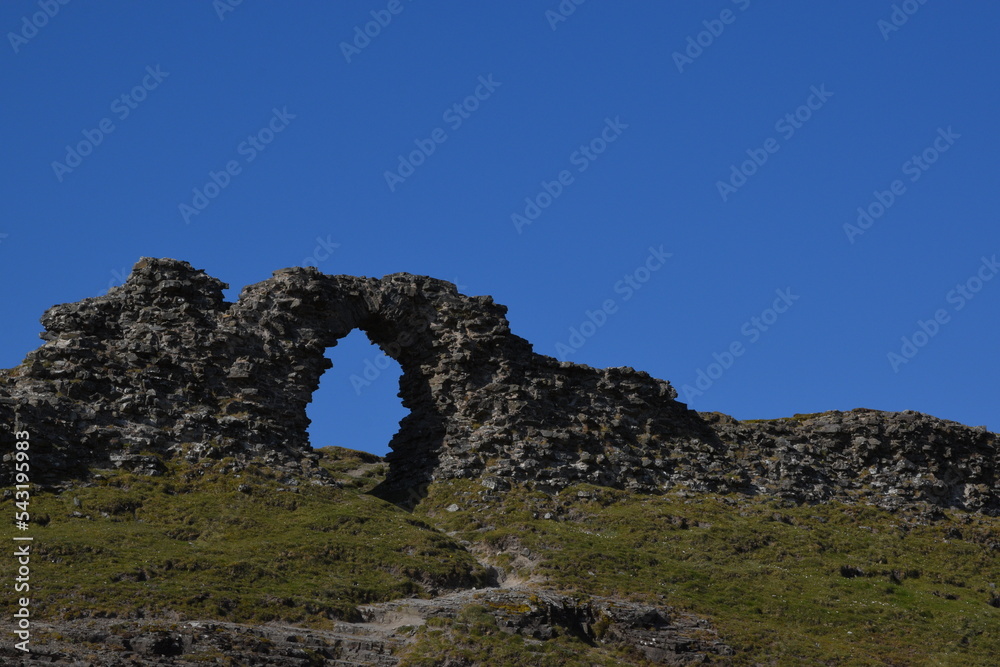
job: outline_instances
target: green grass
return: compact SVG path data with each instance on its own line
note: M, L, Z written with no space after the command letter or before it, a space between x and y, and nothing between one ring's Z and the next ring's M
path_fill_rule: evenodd
M506 667L611 667L624 664L647 664L639 656L610 649L594 647L574 637L561 636L545 641L534 641L518 635L509 635L501 631L487 608L479 605L468 605L454 619L434 618L416 631L415 642L402 653L400 667L431 667L445 663L477 665L502 665Z
M803 506L737 496L697 495L647 496L579 484L555 496L518 489L496 496L470 480L436 482L412 514L366 493L381 481L385 465L369 455L329 447L320 462L342 485L336 488L289 480L264 467L233 473L229 459L198 466L168 461L166 474L154 478L104 470L101 478L62 492L33 495L32 605L35 619L92 617L209 618L242 622L282 621L324 628L333 619L358 620L357 604L428 594L430 588L485 586L488 573L471 552L521 577L543 577L545 587L572 594L612 596L680 608L708 617L736 652L735 665L995 665L1000 646L1000 534L998 520L952 512L935 524L861 505L827 504ZM642 664L640 659L563 636L542 643L498 631L490 616L473 607L454 620L437 620L415 630L403 664L425 665L445 657L505 665ZM4 595L0 613L13 613L13 557L2 559ZM0 512L13 515L13 499L4 499ZM11 545L9 526L0 536Z
M341 489L302 484L295 488L265 469L224 474L225 461L185 474L175 463L164 477L146 477L111 471L93 484L59 494L41 493L31 498L31 513L46 526L33 525L32 592L37 618L175 616L261 622L275 620L321 625L328 619L358 620L357 604L424 594L425 586L483 586L487 579L485 570L453 540L395 506L357 491L357 480L346 477L353 487ZM364 466L347 453L335 458L333 468ZM0 511L13 514L12 500L0 504ZM4 600L8 612L14 596L9 590Z
M739 652L734 663L900 665L930 664L993 665L1000 654L1000 610L989 603L1000 603L994 584L1000 583L1000 541L996 520L953 515L951 520L925 527L871 507L830 504L805 507L706 495L689 498L639 496L597 487L575 486L555 498L519 491L506 495L503 508L476 506L477 486L469 481L437 484L417 512L465 539L494 546L529 550L543 559L531 572L545 576L553 589L597 595L612 595L674 606L711 617L724 639ZM497 563L510 567L518 561L501 553ZM454 502L464 509L451 514L441 509ZM580 490L593 494L591 498L575 497ZM556 518L540 519L548 512Z

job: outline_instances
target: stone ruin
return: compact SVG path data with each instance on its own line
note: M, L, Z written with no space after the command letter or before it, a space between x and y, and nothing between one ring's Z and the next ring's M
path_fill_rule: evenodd
M326 480L308 440L306 408L327 367L326 350L357 328L402 366L399 394L409 413L390 443L388 477L377 493L402 504L413 504L432 480L471 478L498 492L518 483L550 493L580 482L651 493L680 490L769 495L807 503L829 499L862 500L893 509L915 503L998 514L997 435L914 412L890 413L863 409L757 422L740 422L721 414L690 411L669 383L630 368L597 369L533 353L531 344L510 332L505 308L486 296L462 296L450 282L398 273L380 279L324 274L313 268L289 268L244 289L235 304L223 300L227 285L180 260L142 258L125 283L102 296L52 307L42 317L44 344L13 369L0 372L0 447L9 459L15 419L32 427L32 480L52 484L87 475L90 468L123 467L157 475L167 458L232 459L234 467L263 464ZM11 466L4 465L2 484L11 482Z

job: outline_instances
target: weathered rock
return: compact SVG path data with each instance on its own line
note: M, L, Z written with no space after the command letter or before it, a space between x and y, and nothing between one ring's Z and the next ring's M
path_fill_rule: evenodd
M818 501L834 498L861 498L892 510L920 501L937 506L998 513L997 489L998 455L996 435L981 428L971 428L911 411L895 413L858 409L847 412L831 412L777 420L742 422L706 415L721 438L728 443L744 479L743 491L804 501Z
M234 664L283 667L320 665L361 666L389 666L399 664L398 654L412 638L412 629L432 618L454 618L471 605L479 606L494 617L501 631L543 641L558 636L575 636L590 644L624 646L654 664L680 665L701 664L709 657L718 659L734 654L705 619L667 607L645 605L599 597L580 599L543 590L488 589L479 591L469 590L431 599L410 599L366 606L364 623L337 622L322 630L270 624L246 625L217 621L165 622L161 620L83 619L52 624L36 621L30 655L25 655L9 645L0 647L0 661L24 666L85 664L103 667L123 665L202 665L223 657ZM13 625L0 623L0 630L12 635Z
M254 461L328 482L308 444L306 407L329 364L324 351L358 328L401 365L400 395L409 412L391 443L389 477L378 491L398 502L414 503L434 479L479 478L492 490L517 482L552 491L581 481L649 493L674 489L771 494L800 501L859 499L894 508L912 502L999 513L997 435L915 413L887 413L864 410L758 423L738 422L725 416L698 414L677 401L671 384L630 368L594 369L535 354L529 343L511 333L503 308L488 297L461 296L449 282L399 273L380 279L325 275L312 268L283 269L270 279L245 288L236 303L224 302L221 282L181 261L143 258L125 283L104 296L50 308L42 318L44 344L15 369L0 372L0 419L3 454L12 455L14 417L32 430L32 481L54 483L85 473L88 466L121 467L156 475L167 458L232 458L234 469ZM3 466L4 484L10 482L11 466Z
M246 625L217 621L192 621L80 619L55 623L34 622L30 653L26 654L12 647L9 642L0 648L0 664L27 667L47 665L73 667L122 667L138 665L192 666L218 663L266 667L313 667L319 665L391 667L399 662L391 653L403 644L404 638L395 636L393 632L360 624L338 623L330 630L316 630L299 627L262 624ZM0 629L12 636L13 626L0 623Z
M393 619L413 619L420 623L430 618L453 618L470 605L476 605L494 617L501 631L539 640L547 640L561 635L576 637L590 644L623 646L631 649L654 664L686 665L703 663L707 656L731 656L734 650L721 640L706 619L667 607L640 604L596 596L580 598L543 590L494 588L480 591L465 591L428 600L414 599L389 602L363 608L362 613L370 623L392 624Z

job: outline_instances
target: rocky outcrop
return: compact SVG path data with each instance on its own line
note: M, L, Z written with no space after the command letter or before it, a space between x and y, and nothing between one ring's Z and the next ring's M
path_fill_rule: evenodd
M719 414L704 415L727 446L727 458L735 462L739 480L734 486L740 491L804 501L819 501L834 498L862 498L886 508L898 508L919 500L936 506L981 510L997 514L998 453L996 436L982 427L972 428L912 411L893 413L858 408L848 412L836 411L776 420L740 422Z
M696 413L677 401L671 384L630 368L594 369L535 354L528 342L510 333L504 307L485 297L461 296L450 282L398 273L381 279L325 275L311 268L283 269L270 279L245 288L235 303L223 301L224 284L179 260L143 258L125 283L104 296L50 308L42 318L44 344L16 368L0 373L0 419L4 453L12 450L10 427L16 419L32 428L34 481L56 483L96 465L126 467L156 475L168 458L231 458L236 468L252 460L328 482L308 443L306 408L328 364L324 351L358 328L401 365L400 396L409 413L391 443L389 476L378 492L403 504L417 501L426 485L434 479L477 478L494 490L519 482L550 491L581 481L651 493L676 489L775 494L805 502L831 498L863 499L889 506L918 502L997 513L997 435L913 413L830 413L810 419L752 423Z
M575 637L588 644L621 647L654 664L684 665L705 663L708 656L716 657L733 655L733 649L724 643L707 619L667 607L655 606L596 596L574 597L543 590L494 588L480 591L467 591L428 600L413 599L388 602L363 608L362 612L368 621L382 624L400 621L422 623L431 618L454 618L472 605L493 616L500 631L542 641L562 635Z
M718 659L712 664L724 664L721 659L733 655L733 649L724 643L706 619L670 608L597 597L581 599L542 590L489 589L464 591L432 599L408 599L366 606L364 623L334 622L329 629L309 629L296 626L246 625L217 621L187 621L92 619L35 624L36 637L27 656L8 645L0 648L4 664L33 665L98 665L105 667L132 665L199 665L226 659L231 664L285 667L322 665L359 666L363 665L388 666L399 664L399 654L416 639L414 630L432 618L453 619L474 606L495 619L497 630L544 642L558 636L576 637L588 645L621 647L652 664L680 665L703 664L709 656ZM0 629L11 634L13 628L0 624Z
M404 637L396 637L390 632L358 624L338 623L330 630L317 630L294 626L266 625L244 625L213 620L197 621L79 619L54 623L35 622L30 654L18 651L7 643L0 648L1 664L23 667L50 666L130 667L137 665L168 665L178 667L225 664L265 667L317 667L322 665L391 667L399 663L391 653L403 645ZM12 636L14 628L0 623L0 630Z

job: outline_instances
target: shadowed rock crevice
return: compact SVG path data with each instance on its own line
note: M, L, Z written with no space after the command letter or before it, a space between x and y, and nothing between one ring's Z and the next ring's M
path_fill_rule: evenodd
M312 268L283 269L268 280L246 287L235 304L223 300L225 284L179 260L143 258L125 283L101 297L51 307L42 318L44 344L15 369L0 372L0 415L4 452L11 452L14 415L33 430L33 480L55 484L94 465L125 467L156 474L168 457L231 458L234 469L254 461L326 481L308 442L306 408L330 364L324 352L357 328L401 366L400 396L409 413L390 443L389 474L377 493L403 505L417 503L428 483L438 479L477 478L496 491L516 482L551 492L582 482L653 493L676 489L775 495L809 503L833 498L866 500L887 507L923 502L971 510L1000 511L997 490L998 457L995 434L918 414L859 410L753 423L688 410L669 383L630 368L595 369L535 354L529 343L511 333L504 308L487 296L461 296L450 282L397 273L381 279L325 275Z

